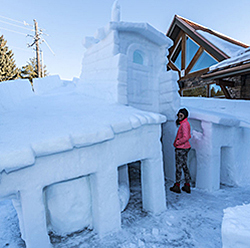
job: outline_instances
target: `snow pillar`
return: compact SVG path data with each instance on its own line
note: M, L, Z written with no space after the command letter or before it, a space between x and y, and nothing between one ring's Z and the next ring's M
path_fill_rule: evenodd
M22 221L23 219L22 227L25 233L24 238L23 236L27 248L52 248L50 241L47 231L46 216L45 207L43 199L43 189L36 190L31 190L27 191L20 191L20 195L22 214Z
M163 163L161 158L161 154L159 157L154 158L150 158L142 161L141 166L142 196L143 208L147 211L151 212L154 214L160 213L166 210L166 200L165 193L164 180Z
M209 122L202 121L201 125L204 132L202 142L199 143L198 150L196 147L197 164L196 187L201 189L205 189L209 191L218 190L220 187L220 146L213 142L213 124Z
M164 161L164 165L165 177L174 181L175 179L175 149L173 145L174 139L175 139L176 129L177 129L175 121L171 120L168 120L167 122L162 125L162 142Z
M173 71L163 72L159 78L159 109L160 109L159 113L164 114L167 118L167 122L162 125L162 135L163 153L163 157L165 173L165 177L172 180L175 180L175 152L173 144L175 137L177 128L175 123L176 117L177 112L181 105L181 99L178 92L179 89L177 81L178 81L178 73Z
M100 237L102 237L111 232L118 231L121 227L121 218L119 201L118 190L118 184L117 169L116 167L111 170L105 170L92 174L90 178L91 183L92 201L92 206L93 226L95 230L96 230Z

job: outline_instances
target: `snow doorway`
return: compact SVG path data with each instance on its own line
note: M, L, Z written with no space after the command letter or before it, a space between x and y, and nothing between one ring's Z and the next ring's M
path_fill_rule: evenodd
M220 156L220 184L229 186L233 186L234 185L233 174L233 168L234 166L233 161L234 163L232 147L224 146L221 147Z
M88 228L92 229L92 204L90 182L90 175L81 177L66 181L61 182L44 187L44 200L46 207L46 213L47 227L51 237L62 236L66 236L73 233L81 231Z
M19 212L16 208L21 209L21 206L19 198L20 197L19 193L17 193L5 198L0 199L0 229L5 231L0 236L0 246L1 248L8 247L26 247L25 244L24 240L22 238L21 227L21 223L18 218L19 216Z
M191 177L191 180L192 186L195 186L196 182L197 166L197 160L196 151L195 149L191 149L189 152L188 156L188 160L187 162Z
M128 164L128 171L130 190L130 198L128 202L127 206L123 212L122 211L121 216L122 226L132 225L133 223L143 217L147 216L147 213L143 210L142 199L141 175L141 161L138 161Z

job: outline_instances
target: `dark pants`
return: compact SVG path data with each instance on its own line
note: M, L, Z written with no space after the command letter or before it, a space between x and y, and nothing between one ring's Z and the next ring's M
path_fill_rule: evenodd
M175 149L175 153L176 167L176 183L180 183L182 174L182 168L184 172L185 182L190 184L191 178L189 170L187 166L187 162L188 152L190 151L190 147L189 149Z

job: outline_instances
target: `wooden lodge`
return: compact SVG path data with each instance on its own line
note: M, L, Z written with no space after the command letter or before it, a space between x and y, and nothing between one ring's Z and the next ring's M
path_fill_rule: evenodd
M198 24L177 15L176 14L166 34L166 35L173 40L173 45L169 50L169 54L168 56L169 62L166 69L178 71L179 76L179 80L178 82L181 95L185 95L185 91L201 87L206 88L206 96L209 97L211 93L212 85L216 84L215 88L222 90L226 98L233 98L248 99L247 87L250 87L250 83L248 83L250 76L246 76L247 71L232 69L229 78L227 73L222 73L223 69L216 69L213 75L210 67L237 55L244 52L249 46L241 42Z

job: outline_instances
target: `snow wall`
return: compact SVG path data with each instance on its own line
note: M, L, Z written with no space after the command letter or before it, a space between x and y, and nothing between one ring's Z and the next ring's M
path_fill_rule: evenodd
M220 184L244 186L249 185L250 179L250 166L249 162L250 158L249 146L248 145L250 137L250 115L249 111L250 106L250 102L245 100L234 100L188 97L183 97L180 104L187 107L190 112L190 121L192 128L192 136L191 141L192 149L189 158L192 175L197 187L212 190L220 188Z

